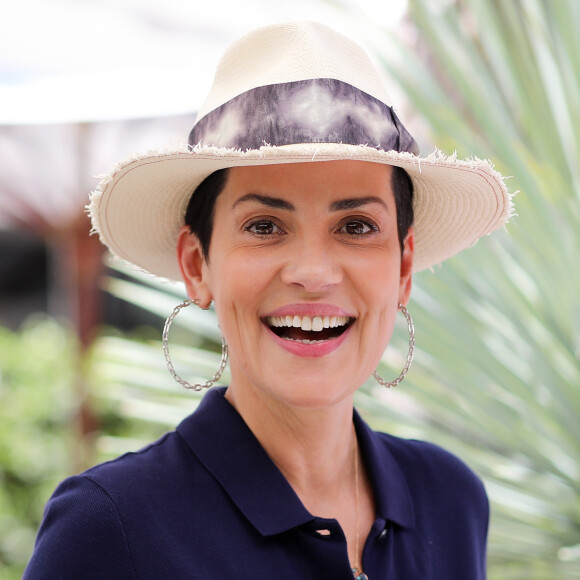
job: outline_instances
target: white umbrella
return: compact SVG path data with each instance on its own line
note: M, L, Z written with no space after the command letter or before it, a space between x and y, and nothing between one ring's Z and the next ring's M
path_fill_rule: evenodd
M259 25L288 20L311 19L322 21L368 45L379 30L377 23L394 24L400 19L406 6L406 0L360 0L356 2L332 2L321 0L223 0L209 1L175 0L161 3L157 0L86 0L82 2L67 0L20 0L5 8L0 23L0 124L48 123L136 118L177 114L196 110L208 89L217 61L226 47L236 38Z

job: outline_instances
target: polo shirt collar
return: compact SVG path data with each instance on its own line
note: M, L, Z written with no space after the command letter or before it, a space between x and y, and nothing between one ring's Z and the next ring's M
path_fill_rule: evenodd
M240 510L262 535L267 536L278 534L307 523L316 519L306 509L290 485L262 447L236 410L224 397L225 388L214 388L204 396L197 410L180 424L176 429L207 470L213 475ZM374 490L378 516L403 526L413 525L413 508L410 493L404 477L394 458L385 453L385 447L355 411L354 419L362 453L368 467Z
M355 410L354 415L354 423L361 451L373 489L377 515L387 521L393 522L403 527L413 527L415 523L415 514L412 496L405 476L399 464L388 448L384 435L380 435L372 430Z
M305 508L296 494L235 409L224 397L225 389L215 387L204 396L197 410L180 424L177 430L207 470L215 477L237 506L260 533L265 536L277 534L311 521L313 517Z

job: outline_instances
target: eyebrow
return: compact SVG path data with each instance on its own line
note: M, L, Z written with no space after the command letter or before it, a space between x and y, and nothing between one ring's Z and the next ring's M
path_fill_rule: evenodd
M374 203L380 204L388 210L387 204L381 198L374 196L367 196L369 197L357 198L349 198L333 202L330 206L330 211L333 212L356 209L363 206Z
M233 206L234 207L243 202L254 201L266 206L278 209L282 209L291 211L295 211L295 206L289 202L280 198L272 197L254 193L249 193L236 200ZM381 198L374 196L359 198L348 198L331 203L329 208L330 212L335 212L356 209L363 206L374 203L378 203L388 209L387 205Z
M282 199L253 193L250 193L245 195L240 198L234 203L233 207L237 206L240 203L250 201L255 201L266 206L277 209L283 209L291 211L294 211L295 209L294 205Z

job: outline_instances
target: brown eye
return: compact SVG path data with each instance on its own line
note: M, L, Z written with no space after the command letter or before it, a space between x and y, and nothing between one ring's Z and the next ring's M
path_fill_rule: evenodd
M246 231L259 236L268 236L282 233L281 229L273 222L270 220L259 220L253 222L246 226Z
M354 237L366 235L377 231L377 227L373 224L360 220L350 220L344 224L340 229L341 232Z

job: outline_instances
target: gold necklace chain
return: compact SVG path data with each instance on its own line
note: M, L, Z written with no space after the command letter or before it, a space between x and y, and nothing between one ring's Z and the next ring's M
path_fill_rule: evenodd
M362 571L362 567L357 564L359 556L359 471L358 448L358 444L355 431L354 443L355 447L354 454L355 478L355 523L356 527L355 536L355 556L353 560L355 564L352 570L355 580L368 580L367 575Z

